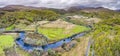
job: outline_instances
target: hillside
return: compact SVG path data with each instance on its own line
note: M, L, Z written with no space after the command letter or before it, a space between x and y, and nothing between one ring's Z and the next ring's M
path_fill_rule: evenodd
M35 7L29 6L17 5L9 5L7 6L0 9L0 10L7 11L14 11L27 10L40 10L45 9L47 8L41 7Z
M120 12L116 11L101 7L94 8L94 7L75 6L64 9L56 9L48 8L34 7L18 5L10 5L6 7L0 9L0 29L4 29L11 32L7 33L1 30L0 41L1 45L0 43L0 55L3 56L47 56L87 56L85 55L92 56L119 56L120 54L120 37ZM10 33L12 32L10 31L16 31L16 30L21 32Z

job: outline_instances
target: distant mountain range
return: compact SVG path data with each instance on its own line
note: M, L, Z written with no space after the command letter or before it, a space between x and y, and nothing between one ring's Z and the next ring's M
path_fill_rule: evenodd
M103 7L90 7L78 6L74 6L72 7L71 7L67 10L70 11L79 11L80 10L86 12L92 12L105 11L109 11L111 10Z
M120 8L119 10L115 10L119 12L120 12Z
M13 11L16 10L32 10L32 9L36 10L47 9L44 7L35 7L29 6L17 5L8 5L8 6L1 8L0 9L1 10Z
M106 8L100 7L95 7L97 8L93 7L89 7L79 6L74 6L63 9L55 9L51 8L39 7L26 6L20 5L8 5L8 6L1 8L0 9L1 10L13 11L16 10L33 10L31 9L38 10L47 9L56 10L67 11L72 12L81 10L87 12L91 12L104 11L114 11ZM120 10L116 10L116 11L120 11Z

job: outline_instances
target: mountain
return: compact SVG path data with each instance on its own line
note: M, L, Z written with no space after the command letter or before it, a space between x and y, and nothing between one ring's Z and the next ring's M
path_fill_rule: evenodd
M17 5L8 5L8 6L1 8L0 9L1 10L9 11L22 10L34 10L32 9L36 10L47 9L44 7L35 7L29 6Z
M67 11L72 12L80 11L87 12L93 12L106 11L114 11L103 7L91 7L79 6L72 6L74 7L69 7L67 10Z
M118 12L120 12L120 9L117 9L119 10L115 10Z
M64 10L68 12L73 12L78 11L84 8L87 8L83 6L73 6L71 7L65 8Z
M89 12L87 13L92 12L99 12L110 11L114 11L103 7L97 7L95 8L87 8L80 10L84 12Z
M14 11L19 10L17 11L22 10L40 10L45 9L52 10L58 13L63 14L69 12L67 13L72 12L76 12L80 11L87 12L93 12L106 11L114 11L103 7L92 7L78 6L74 6L62 9L49 8L43 7L34 7L30 6L18 5L8 5L8 6L1 8L0 9L0 10L7 11Z

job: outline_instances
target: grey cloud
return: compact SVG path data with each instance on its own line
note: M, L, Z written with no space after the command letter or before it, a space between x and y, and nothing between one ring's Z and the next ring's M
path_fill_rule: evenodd
M113 9L120 9L120 0L0 0L0 7L3 7L9 5L22 5L29 6L42 7L56 8L64 8L72 6L76 6L80 5L81 6L94 7L103 7L111 9L115 10Z

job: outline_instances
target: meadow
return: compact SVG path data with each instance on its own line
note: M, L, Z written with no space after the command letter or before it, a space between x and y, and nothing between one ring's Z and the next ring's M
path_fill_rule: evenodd
M4 49L12 47L14 43L14 40L12 36L8 35L0 35L0 55L3 56L4 56Z
M85 31L89 30L89 28L84 27L86 26L81 26L77 25L71 29L67 30L63 28L57 28L51 27L53 28L46 28L48 27L44 28L46 27L42 28L43 27L39 28L39 33L40 33L46 36L47 37L49 38L47 39L54 40L58 40L69 37L75 34Z

